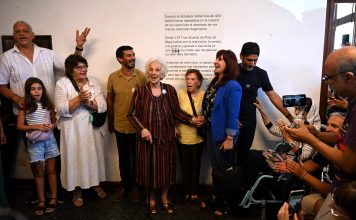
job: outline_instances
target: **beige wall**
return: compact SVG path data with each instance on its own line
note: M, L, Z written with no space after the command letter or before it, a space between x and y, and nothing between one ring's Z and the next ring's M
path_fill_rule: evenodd
M162 0L151 1L137 0L126 1L122 0L104 0L100 1L88 0L61 1L51 0L0 0L0 35L12 34L12 24L18 20L24 20L32 24L35 34L52 34L54 50L65 57L72 52L75 46L75 30L88 26L92 28L84 53L90 65L89 75L95 76L101 83L106 93L106 81L110 73L120 67L115 58L115 52L117 47L123 44L133 45L137 58L137 66L143 70L145 60L154 56L163 56L163 15L168 12L218 12L223 14L223 48L233 50L238 55L243 43L247 41L257 41L262 49L258 65L267 70L274 88L280 95L305 93L318 102L319 100L320 81L324 36L326 0L224 0L220 1L204 0L182 0L178 1ZM114 135L107 135L105 139L106 163L108 180L119 181L118 160ZM256 132L254 147L261 148L273 144L277 139L268 134L260 122ZM23 151L20 156L15 176L21 178L31 177L30 171L23 161L25 157ZM268 101L265 95L261 94L262 99L273 120L282 117ZM202 181L208 181L208 175L202 175ZM181 87L183 82L176 82L174 86ZM207 161L204 160L204 169L206 174Z

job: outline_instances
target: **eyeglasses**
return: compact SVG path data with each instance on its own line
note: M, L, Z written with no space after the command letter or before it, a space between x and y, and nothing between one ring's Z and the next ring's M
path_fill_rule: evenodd
M78 66L74 67L74 69L79 70L84 70L88 69L88 66L86 65L82 65L84 66Z
M327 81L332 79L333 78L339 74L336 74L331 76L325 75L323 75L322 80L323 82L327 82Z

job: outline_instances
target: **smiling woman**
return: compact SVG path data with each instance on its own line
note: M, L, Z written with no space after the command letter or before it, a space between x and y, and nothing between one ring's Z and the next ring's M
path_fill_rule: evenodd
M164 210L169 213L173 213L173 208L169 200L168 195L169 186L176 183L175 154L175 119L179 119L183 122L198 125L200 122L195 118L180 109L176 92L173 86L160 82L166 75L167 69L164 61L159 58L152 58L146 64L146 73L149 80L149 83L136 89L134 93L128 114L128 118L139 134L139 139L137 145L136 180L138 184L145 186L148 190L150 213L153 214L157 213L157 209L156 200L153 189L162 189L161 200Z
M88 63L84 57L77 55L70 55L65 61L66 76L57 82L55 92L56 111L59 116L59 125L61 129L60 137L61 161L62 168L61 177L62 186L69 191L74 191L72 201L75 207L79 207L83 205L83 200L81 194L81 189L93 188L99 198L105 198L106 194L99 185L100 182L106 180L103 147L103 129L94 127L92 121L92 111L100 113L105 112L107 107L100 85L95 79L87 76Z

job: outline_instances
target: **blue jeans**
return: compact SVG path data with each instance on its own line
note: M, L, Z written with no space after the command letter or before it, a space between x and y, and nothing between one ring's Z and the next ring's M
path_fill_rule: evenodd
M209 154L212 168L212 175L217 175L224 171L233 165L233 163L232 165L233 159L234 149L227 151L220 150L220 147L223 142L217 142L213 140L212 135L210 129L208 129L207 136L207 141L206 139ZM234 136L233 143L233 149L235 146L236 141L237 143L237 136Z
M53 134L49 137L49 139L48 140L35 142L36 141L28 141L28 146L27 150L29 154L30 158L30 163L41 161L44 161L50 158L54 158L60 155L57 144L56 140Z

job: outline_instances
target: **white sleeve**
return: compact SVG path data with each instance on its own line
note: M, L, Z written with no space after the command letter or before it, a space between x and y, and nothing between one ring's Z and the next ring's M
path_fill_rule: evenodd
M69 99L70 95L68 93L68 87L66 86L64 81L65 79L58 81L55 88L55 107L57 114L61 117L72 117L72 115L69 111Z
M64 76L65 76L65 68L64 63L65 59L62 56L58 55L52 51L53 53L53 66L54 70L55 78L58 79Z
M106 101L104 97L103 93L101 89L100 83L96 80L94 78L90 78L90 81L92 81L94 85L95 93L94 91L95 96L95 99L97 103L98 107L98 112L101 113L106 111L107 110L107 106Z
M9 61L6 60L6 58L5 54L1 54L3 55L0 55L0 85L5 85L9 84L10 78L10 69L8 63Z

